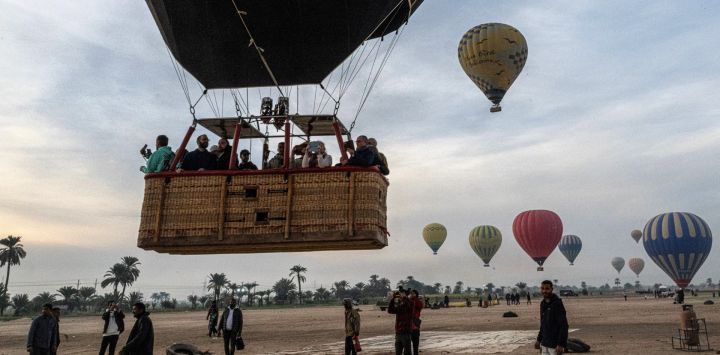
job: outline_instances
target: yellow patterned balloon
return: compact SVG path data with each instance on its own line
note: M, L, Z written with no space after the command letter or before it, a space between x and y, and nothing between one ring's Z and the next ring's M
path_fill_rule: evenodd
M458 58L463 69L470 78L483 92L494 105L489 111L496 112L502 110L499 105L505 94L521 72L527 60L528 48L525 38L518 30L511 26L499 23L490 23L477 26L467 31L463 36L458 47Z
M438 250L446 239L447 235L447 231L445 227L441 224L437 223L432 223L425 226L422 233L423 238L429 247L433 250L433 254L436 255Z
M502 235L499 229L493 226L485 225L481 226L478 226L472 229L469 235L469 242L471 247L478 256L483 260L485 268L489 266L489 262L498 250L502 242Z

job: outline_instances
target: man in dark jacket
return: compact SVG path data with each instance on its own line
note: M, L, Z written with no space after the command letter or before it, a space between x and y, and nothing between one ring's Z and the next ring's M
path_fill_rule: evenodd
M236 300L232 298L229 305L224 311L218 325L218 333L222 332L224 343L225 355L234 355L236 339L242 335L243 318L242 313L239 307L236 308Z
M353 152L352 156L347 160L341 160L341 165L347 165L365 167L369 167L376 163L377 157L375 150L369 146L367 136L361 135L356 138L355 144L356 142L357 149Z
M27 343L27 351L32 355L48 355L52 352L56 352L58 343L57 336L57 323L52 313L52 304L45 304L42 308L42 314L33 320L28 334Z
M536 349L541 349L541 354L548 355L562 354L567 346L568 332L568 324L565 309L561 299L553 293L553 285L551 281L546 280L541 282L541 292L544 299L540 303L540 310L541 320L540 329L535 346Z
M412 351L411 341L412 331L412 325L414 313L414 303L409 299L407 294L400 292L394 292L389 302L388 309L388 313L396 315L395 328L396 337L395 338L395 351L396 355L411 355Z
M132 329L125 346L120 353L123 355L153 355L154 339L154 332L152 322L144 304L140 302L133 304L132 312L136 319L135 323Z
M208 136L203 134L197 137L197 144L198 148L195 150L186 154L178 168L178 171L192 171L215 170L217 167L217 156L213 153L207 150L209 143Z
M108 307L101 317L104 321L103 332L103 337L100 350L99 355L104 355L107 349L109 355L114 355L119 336L124 330L124 314L114 301L108 301Z

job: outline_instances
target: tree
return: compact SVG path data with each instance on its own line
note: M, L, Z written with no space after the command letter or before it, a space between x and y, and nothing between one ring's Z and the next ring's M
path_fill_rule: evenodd
M492 283L487 283L485 286L485 288L489 290L489 291L493 291L495 289L495 285Z
M315 299L319 301L326 301L330 299L331 294L328 290L323 287L319 287L316 291L314 295Z
M256 286L260 285L256 282L255 281L245 284L245 287L248 291L248 305L252 305L254 299Z
M192 303L191 304L191 308L193 309L196 309L198 301L198 296L196 295L188 295L187 298L188 302Z
M334 285L335 293L336 298L340 299L345 298L345 295L349 286L349 282L345 280L341 280L341 281L336 282L332 285Z
M712 288L714 285L712 281L712 278L708 278L707 277L706 282L707 287Z
M523 282L519 282L514 285L521 291L521 294L525 289L527 287L527 283Z
M224 273L211 273L209 276L209 282L207 288L209 291L213 291L214 296L214 300L217 301L220 295L222 288L229 283L229 281Z
M207 307L207 304L210 298L209 296L205 295L204 296L200 296L198 299L199 304L204 308L205 307Z
M583 289L587 289L587 283L584 281L582 281L581 284L581 288Z
M233 298L235 298L235 293L239 291L241 287L236 283L228 283L226 286L227 290L230 292L230 296Z
M629 289L633 288L633 285L631 283L627 282L623 285L624 290L625 289Z
M7 264L7 270L5 282L5 292L8 292L10 271L11 266L20 265L20 260L28 256L23 246L20 242L22 237L18 236L16 237L11 235L0 240L0 245L4 246L0 250L0 268L6 264Z
M295 292L295 284L292 279L282 278L273 285L272 289L275 294L275 299L278 301L287 301L289 298L290 291Z
M302 303L302 298L303 294L302 292L301 283L306 281L306 277L303 275L307 270L308 269L300 265L295 265L290 269L291 273L288 275L291 276L291 280L293 280L296 276L297 278L298 287L299 303Z
M73 300L77 299L77 298L73 296L76 296L79 290L72 286L64 286L57 290L58 294L63 297L63 298L62 302L67 305L68 305L68 311L71 311L73 307Z
M136 303L141 302L143 302L143 298L144 298L143 294L141 292L133 291L128 294L127 300L129 307L130 307Z
M453 289L453 294L461 294L462 292L464 283L461 281L457 281L455 286Z
M94 287L84 286L78 290L77 295L79 302L83 308L87 309L87 307L92 300L95 296L96 290Z
M32 299L32 303L34 307L34 309L40 309L43 305L48 303L52 303L56 301L56 299L55 295L51 294L52 293L46 291L39 294Z
M4 284L0 282L0 316L4 315L4 311L10 304L10 299L9 295L5 289Z
M433 289L435 294L440 294L441 292L441 290L442 284L438 282L433 285Z
M448 285L445 286L444 294L450 294L451 292L451 287Z
M619 287L621 284L621 282L619 278L615 278L614 283L615 285Z
M122 299L124 299L126 287L132 285L136 281L139 276L140 272L137 266L141 265L138 258L131 256L126 256L121 258L121 263L124 267L124 272L119 282L122 286L122 291L120 297Z
M104 278L100 285L103 289L110 285L113 285L113 294L115 299L117 299L119 295L118 291L118 287L125 278L127 273L125 264L120 263L116 263L104 274Z
M30 302L29 298L27 294L17 294L12 297L11 302L14 309L14 315L17 316L21 314L27 313L29 309L27 308L30 306Z

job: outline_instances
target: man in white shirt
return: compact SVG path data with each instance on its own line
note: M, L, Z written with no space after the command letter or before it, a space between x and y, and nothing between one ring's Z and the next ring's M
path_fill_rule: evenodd
M99 355L104 355L107 348L109 355L114 355L117 342L118 342L119 336L124 330L124 314L114 301L110 301L106 310L101 317L104 320L103 337L100 350Z

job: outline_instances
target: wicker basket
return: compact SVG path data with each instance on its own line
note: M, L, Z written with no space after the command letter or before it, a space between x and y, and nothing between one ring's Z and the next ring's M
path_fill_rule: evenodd
M334 250L378 249L387 246L386 211L387 181L375 169L339 168L264 171L240 171L236 170L186 173L163 173L147 175L138 241L139 248L174 254L247 253Z

